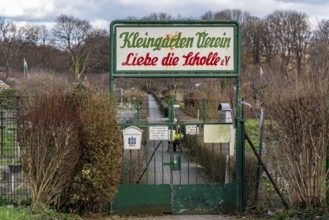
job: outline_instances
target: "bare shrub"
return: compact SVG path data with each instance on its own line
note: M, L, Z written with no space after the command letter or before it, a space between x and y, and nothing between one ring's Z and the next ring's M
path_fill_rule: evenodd
M79 145L79 136L80 120L75 116L76 111L71 103L73 101L62 92L58 90L50 90L47 94L43 93L36 97L31 97L22 111L19 119L18 136L21 147L22 155L22 163L26 177L32 189L32 209L35 210L51 204L58 206L62 192L69 186L81 153L81 149Z
M328 136L329 132L328 127L329 120L328 107L328 83L315 74L308 73L302 75L296 80L290 80L285 83L276 84L274 83L265 100L267 115L272 120L268 128L271 151L268 152L277 172L279 172L284 188L287 192L290 200L293 205L302 207L317 206L321 205L324 200L325 190L324 184L327 176L324 165L326 156L326 149L328 142Z
M90 211L100 211L104 204L112 200L117 190L120 179L121 157L121 133L117 123L117 114L114 105L114 99L108 95L101 96L91 92L83 86L79 86L74 89L65 86L65 81L48 81L45 75L45 84L31 81L32 88L24 86L26 92L25 97L21 100L23 105L19 121L18 136L21 147L23 168L29 184L32 189L32 206L34 210L44 207L55 207L59 209L79 212Z
M50 74L52 73L34 71L29 73L29 77L21 78L17 81L15 87L18 92L23 95L27 95L26 94L30 95L34 94L35 95L41 94L54 89L65 90L70 89L69 83L69 79L63 75L57 74Z

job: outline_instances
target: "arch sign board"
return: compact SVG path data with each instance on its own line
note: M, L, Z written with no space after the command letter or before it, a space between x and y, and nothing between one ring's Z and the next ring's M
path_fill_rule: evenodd
M207 72L216 73L238 73L238 54L239 42L238 23L231 21L209 21L205 22L199 21L168 21L164 22L136 21L114 21L111 25L111 43L112 51L111 68L114 75L117 73L159 73L188 72L192 74L196 72L201 73ZM173 73L170 77L175 77Z

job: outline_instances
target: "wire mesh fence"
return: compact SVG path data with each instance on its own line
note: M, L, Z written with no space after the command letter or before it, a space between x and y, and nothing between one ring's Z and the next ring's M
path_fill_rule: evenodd
M253 152L248 142L246 140L245 159L246 201L247 207L252 208L260 207L263 209L280 209L284 207L280 198L262 167L256 156ZM264 114L260 108L255 108L251 110L249 108L249 116L246 120L245 128L247 134L251 140L268 171L283 195L285 198L286 194L283 190L281 180L273 165L273 158L271 155L270 146L267 145L267 135L271 135L266 131L267 125Z
M27 184L24 176L23 169L21 162L20 146L17 137L17 123L19 115L20 109L20 97L14 97L10 96L0 100L0 152L1 156L0 165L0 197L3 199L19 201L28 199L31 194L30 190Z

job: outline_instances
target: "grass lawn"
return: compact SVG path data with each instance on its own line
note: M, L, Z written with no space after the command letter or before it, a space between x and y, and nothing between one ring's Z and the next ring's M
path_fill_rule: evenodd
M44 210L40 213L32 213L29 209L25 208L15 208L12 206L4 206L0 207L0 219L3 220L45 220L43 219L52 220L78 220L83 219L77 215L73 215L60 213L50 209L46 209Z
M260 143L260 129L259 120L257 119L247 119L245 123L245 129L256 149L259 149ZM250 146L249 145L247 141L246 142L246 150L248 151L252 151ZM264 134L264 129L263 131L263 136ZM263 143L264 145L264 141L263 139Z

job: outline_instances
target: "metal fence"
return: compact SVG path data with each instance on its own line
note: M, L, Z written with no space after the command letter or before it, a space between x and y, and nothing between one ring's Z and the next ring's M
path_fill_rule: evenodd
M31 192L27 184L24 176L20 159L20 146L18 142L17 135L17 122L19 114L20 108L20 97L12 97L1 96L0 99L0 151L1 155L0 166L0 199L3 201L16 201L25 200L29 198Z
M228 144L209 144L203 143L204 127L203 123L218 123L219 119L217 107L219 102L201 100L201 105L192 107L191 113L187 110L183 111L176 107L173 113L176 121L173 129L175 133L184 133L184 138L177 143L173 142L171 146L169 141L159 141L149 140L149 131L150 127L146 124L151 124L155 126L162 124L168 127L168 107L166 101L163 103L155 96L149 95L140 102L135 101L136 105L121 103L121 112L118 116L120 122L123 124L122 129L131 125L137 125L143 132L143 138L140 150L122 150L122 176L121 183L126 184L170 184L172 179L172 184L178 185L227 183L235 182L235 168L234 149ZM172 177L170 170L170 156L179 158L180 167L174 170ZM197 127L197 134L186 134L186 124ZM159 114L162 109L162 115ZM197 109L200 109L199 114ZM169 148L172 148L172 153Z
M122 164L121 183L126 184L152 185L167 184L172 179L174 185L180 185L226 183L231 183L235 181L235 159L227 156L228 146L217 144L202 144L202 139L203 127L200 126L199 135L185 135L184 139L178 147L177 152L173 152L173 156L180 155L181 163L180 169L172 171L173 175L170 179L169 166L166 165L170 160L170 153L167 152L170 146L168 142L148 141L148 126L140 126L144 132L144 138L141 149L137 151L122 151ZM22 97L2 97L0 93L0 153L1 157L0 162L0 201L6 201L10 203L29 199L31 195L31 190L26 181L20 159L20 147L17 136L18 135L17 128L18 117L22 107L21 103ZM249 206L256 201L254 201L256 174L257 162L253 154L249 154L247 149L246 160L246 194ZM153 110L148 107L146 96L140 108L130 106L134 111L127 110L123 116L119 114L119 120L126 123L131 121L134 123L139 122L144 125L149 119L149 112ZM270 185L266 177L261 176L260 180L259 195L258 203L272 207L281 207L280 201ZM201 122L204 118L214 114L203 114L203 110L199 113L196 111L190 114L191 115L199 115ZM188 115L176 113L180 122L181 121L189 120ZM214 109L212 104L208 102L205 109L207 113ZM248 133L253 134L257 137L257 132L249 129ZM217 118L205 118L209 121L219 120ZM184 129L183 125L180 129Z
M154 185L165 184L171 184L178 185L230 183L235 181L235 172L231 171L235 169L235 161L230 154L230 147L226 144L202 144L203 127L200 125L200 134L196 135L185 135L183 139L179 143L175 143L172 147L169 141L152 141L148 140L149 132L149 127L139 126L143 131L144 138L140 150L122 150L122 163L121 184L150 184ZM178 166L171 173L170 164L171 157L178 158Z

